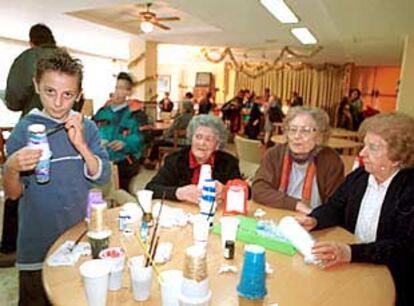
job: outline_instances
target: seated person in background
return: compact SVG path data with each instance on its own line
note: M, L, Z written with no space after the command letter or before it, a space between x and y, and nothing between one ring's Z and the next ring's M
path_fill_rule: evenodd
M244 131L246 136L250 139L257 139L258 136L260 132L261 124L261 115L262 115L259 104L254 97L254 93L253 91L251 102L252 100L252 103L248 118L247 124L245 127Z
M290 105L291 107L302 106L304 105L303 101L303 97L299 96L300 95L296 92L293 92L292 97L290 101Z
M321 260L325 267L329 267L352 262L362 262L387 265L393 277L397 294L396 306L414 306L414 293L412 286L414 279L414 131L414 119L408 115L396 113L388 113L374 116L364 121L359 129L364 138L364 146L360 154L363 159L364 165L348 175L345 181L325 204L313 210L310 216L298 217L298 221L309 230L315 230L335 226L340 226L355 234L360 242L348 245L343 243L330 241L317 242L313 248L313 253L316 260Z
M354 88L350 90L349 98L350 102L350 111L352 116L353 128L354 130L358 130L358 129L364 118L363 117L363 102L361 99L361 95L362 95L360 90L356 88Z
M287 144L278 144L267 151L255 176L252 187L252 197L254 201L265 205L308 213L314 208L325 202L334 192L344 179L344 165L339 155L332 149L322 145L329 135L329 118L326 112L320 108L300 107L290 108L284 123L284 132L287 138Z
M212 97L212 93L209 91L208 91L205 96L199 103L199 108L198 113L201 114L209 114L213 107L215 103Z
M46 57L40 58L37 64L34 80L36 91L39 95L44 111L34 109L19 121L7 142L8 158L4 166L3 183L6 196L11 199L19 199L19 230L17 244L17 260L16 265L19 271L19 305L49 305L42 283L42 267L48 250L61 234L85 218L88 193L93 183L102 184L110 179L111 172L107 153L101 146L97 128L93 122L71 109L80 96L82 79L82 65L65 51L57 49ZM39 184L33 171L40 159L43 150L28 147L28 126L34 124L44 124L48 130L61 123L65 123L65 130L61 130L48 137L49 146L53 154L50 165L50 181L46 184Z
M147 185L146 188L154 191L154 198L161 198L164 192L166 193L166 199L173 200L185 201L197 204L202 192L197 187L202 164L210 164L212 168L212 177L216 182L216 187L217 197L222 196L223 186L228 180L235 179L241 179L237 158L221 150L224 147L227 140L227 132L221 119L211 115L200 115L193 118L187 128L187 137L192 146L186 147L166 157L164 165Z
M337 109L336 119L337 117L336 127L340 128L344 128L350 130L353 128L353 124L352 117L350 110L350 104L348 98L349 97L343 97Z
M152 126L153 122L152 120L145 112L143 103L136 99L132 99L128 101L128 104L133 113L133 117L137 120L138 126L143 138L143 144L142 151L144 152L146 148L150 145L154 138L157 134L152 130Z
M164 97L159 103L159 105L161 112L166 112L171 113L173 109L174 105L172 101L170 100L169 96L169 92L165 92Z
M132 177L138 173L139 169L139 161L142 154L143 144L143 138L139 128L137 120L134 117L133 111L128 104L127 97L131 94L133 81L131 77L128 73L122 72L117 76L116 88L111 100L102 108L97 113L93 118L99 129L99 133L109 154L110 160L117 164L119 173L120 188L128 191L129 183Z
M175 130L186 129L193 116L193 105L191 101L184 101L182 105L181 113L175 118L172 124L169 128L165 133L162 139L156 140L151 149L149 157L145 164L146 167L150 169L155 169L155 163L159 156L159 146L168 146L173 147L173 135ZM179 139L179 145L183 145L187 142L185 138L183 139Z

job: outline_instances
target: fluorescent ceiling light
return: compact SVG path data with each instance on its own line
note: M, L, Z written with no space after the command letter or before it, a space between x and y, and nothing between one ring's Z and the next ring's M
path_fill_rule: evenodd
M317 42L317 40L309 30L308 28L304 27L300 28L295 28L291 29L292 34L303 44L316 44Z
M294 13L286 4L283 0L260 0L261 4L277 19L282 23L296 23L299 21L295 14Z
M154 25L150 22L146 21L142 21L144 22L141 22L140 26L141 30L145 33L149 33L153 31L154 27Z

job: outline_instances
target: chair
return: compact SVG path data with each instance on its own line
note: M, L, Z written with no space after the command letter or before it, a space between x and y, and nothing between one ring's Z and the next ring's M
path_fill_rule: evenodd
M252 180L260 164L262 157L262 145L260 141L256 140L249 139L236 135L234 140L236 147L236 153L239 159L240 163L240 169L244 177L248 180Z
M160 146L159 149L158 163L158 167L161 166L165 157L166 156L178 150L180 146L179 140L187 135L186 134L186 129L175 129L173 133L173 146Z
M111 162L111 166L112 174L111 178L109 182L103 185L99 185L95 186L102 191L103 197L108 204L108 208L112 208L130 202L137 202L134 196L126 191L119 188L119 177L118 166Z
M351 172L355 161L355 156L349 155L340 155L341 158L344 164L344 167L345 173L343 174L347 175Z

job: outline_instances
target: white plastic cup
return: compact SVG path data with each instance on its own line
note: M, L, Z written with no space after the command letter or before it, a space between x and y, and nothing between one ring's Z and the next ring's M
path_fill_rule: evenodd
M207 164L206 164L201 165L201 166L199 178L198 185L197 185L199 190L202 190L203 186L205 180L210 179L212 179L212 174L211 165Z
M149 299L151 291L151 286L153 273L152 266L144 267L144 256L138 256L136 257L132 257L129 261L130 272L132 289L133 293L133 296L136 301L144 301Z
M278 227L283 234L294 246L304 257L305 263L312 263L317 264L312 253L312 248L316 241L312 235L301 225L296 221L296 219L291 216L286 216L280 220Z
M223 217L220 219L221 227L221 237L222 247L224 250L225 246L225 242L228 241L236 241L238 227L240 222L238 218L232 217Z
M108 289L111 291L115 291L119 290L122 286L122 276L124 269L125 257L125 253L123 249L118 247L114 247L105 249L100 252L99 257L107 261L111 267L109 278L109 282Z
M195 280L183 277L182 279L181 288L181 295L185 297L195 299L199 299L203 298L208 294L209 290L209 284L208 277L203 280L199 282Z
M85 261L80 267L80 272L82 276L84 286L87 299L88 306L104 306L106 305L108 285L109 274L111 266L106 260L98 259Z
M161 273L163 281L160 285L161 296L162 306L178 306L179 304L178 298L182 282L182 271L178 270L168 270Z
M141 190L137 192L137 195L139 202L141 205L145 213L151 213L152 205L152 203L153 191L149 190Z
M203 248L206 248L208 241L209 230L210 224L208 220L207 221L207 217L199 214L194 217L193 222L193 239L194 245L199 246Z
M206 296L201 298L193 298L185 296L181 294L179 296L179 306L208 306L211 299L212 294L211 289Z

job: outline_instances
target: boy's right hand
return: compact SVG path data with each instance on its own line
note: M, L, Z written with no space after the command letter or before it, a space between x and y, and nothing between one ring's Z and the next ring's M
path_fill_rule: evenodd
M42 151L41 149L36 149L30 148L26 146L12 154L7 160L6 164L8 169L17 172L21 172L33 170L36 166L41 157Z

